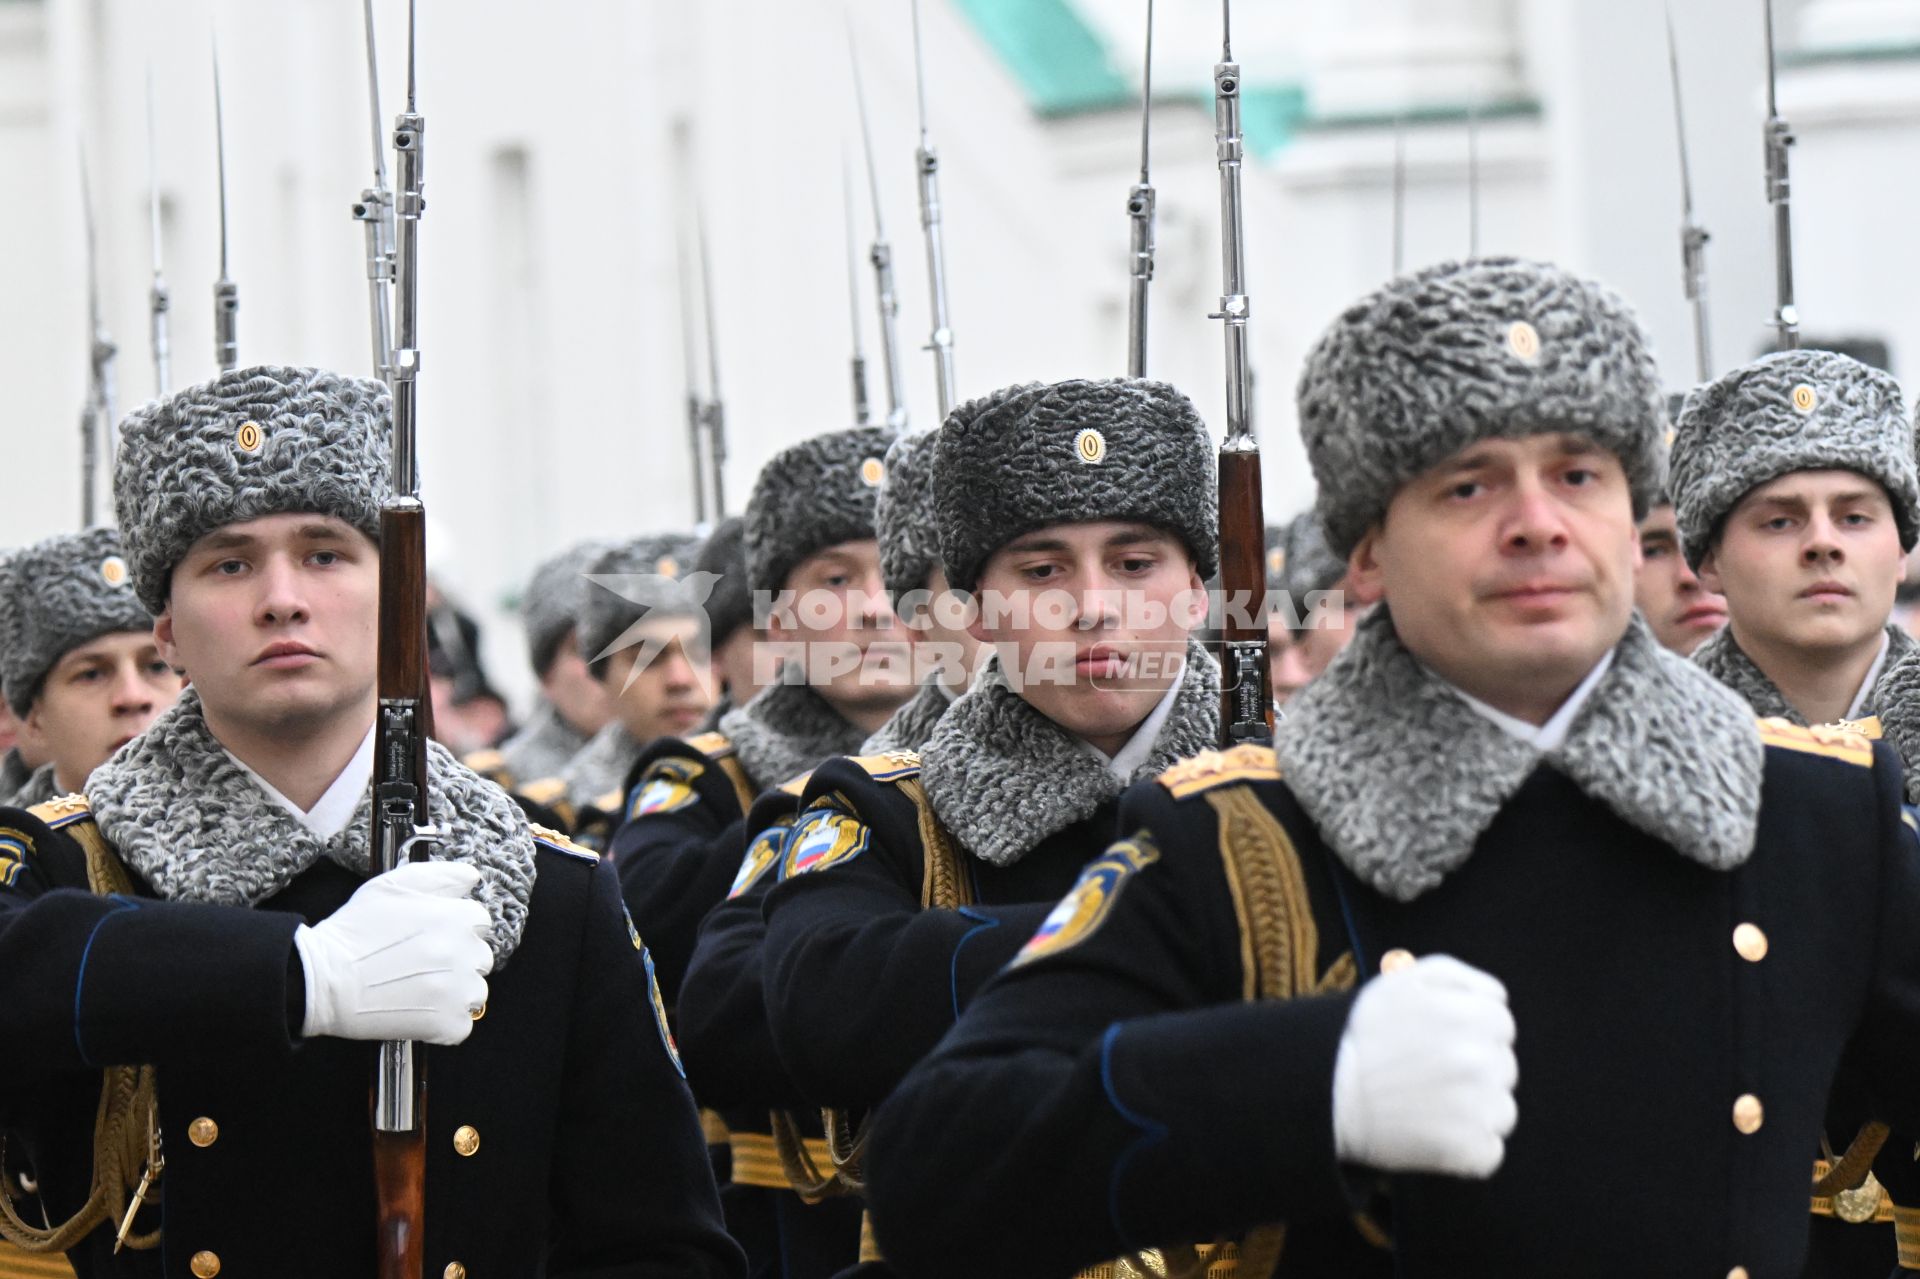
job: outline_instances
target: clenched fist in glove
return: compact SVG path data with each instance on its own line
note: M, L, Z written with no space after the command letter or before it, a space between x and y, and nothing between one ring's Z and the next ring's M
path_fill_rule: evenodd
M416 1040L445 1046L462 1043L473 1030L472 1011L484 1005L494 955L486 939L492 924L486 908L470 896L480 877L472 866L448 862L408 863L364 883L335 914L312 926L300 925L294 939L305 973L306 1010L301 1034L363 1040Z
M1504 1141L1517 1123L1515 1029L1504 985L1491 975L1447 956L1435 954L1368 982L1356 998L1337 1051L1333 1089L1334 1136L1339 1158L1383 1171L1436 1173L1475 1178L1489 1177L1504 1160Z

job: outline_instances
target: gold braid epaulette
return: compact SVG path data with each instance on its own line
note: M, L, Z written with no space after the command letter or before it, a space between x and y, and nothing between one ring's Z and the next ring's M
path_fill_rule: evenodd
M1279 780L1282 775L1271 747L1245 744L1222 751L1209 751L1176 763L1160 774L1157 780L1175 799L1182 799L1220 785L1243 780Z
M1816 727L1797 725L1783 718L1760 718L1758 725L1763 744L1834 759L1864 767L1871 767L1873 762L1873 738L1866 730L1868 722ZM1871 725L1877 729L1877 720Z

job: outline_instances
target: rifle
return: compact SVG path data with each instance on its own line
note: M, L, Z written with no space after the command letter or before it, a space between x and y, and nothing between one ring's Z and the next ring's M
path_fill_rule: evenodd
M1480 224L1479 122L1478 112L1474 104L1469 104L1466 113L1468 156L1469 242L1469 259L1479 258Z
M1673 95L1683 200L1683 221L1681 231L1684 291L1692 310L1695 342L1697 382L1704 383L1710 380L1712 367L1707 320L1707 299L1704 248L1710 237L1697 220L1691 191L1690 170L1682 100L1680 72L1670 2L1665 7L1666 33Z
M118 351L105 326L100 305L94 216L84 147L81 143L79 163L87 249L90 378L88 395L81 418L82 470L82 527L93 527L97 517L97 483L100 441L105 437L110 464L115 447L116 419L114 363Z
M1779 115L1776 97L1772 0L1763 0L1767 62L1767 118L1763 127L1767 198L1773 210L1777 302L1772 322L1778 331L1778 350L1796 349L1799 345L1798 318L1794 297L1792 266L1790 197L1788 149L1795 141L1791 128Z
M924 83L918 0L912 0L911 7L920 134L916 155L920 209L927 253L933 326L928 348L934 354L939 417L944 422L955 402L955 379L953 359L953 337L949 322L947 293L938 187L938 159L929 139Z
M847 31L853 83L863 139L875 224L869 259L874 271L882 351L888 396L887 425L897 433L904 432L908 419L903 400L903 383L897 338L898 302L894 287L890 248L883 230L880 196L872 142L853 32L850 23Z
M1217 156L1221 196L1223 288L1219 311L1209 317L1224 320L1228 434L1218 453L1221 581L1224 600L1221 651L1223 678L1222 743L1226 746L1271 741L1272 715L1264 609L1266 582L1260 452L1250 424L1251 383L1246 326L1250 311L1244 276L1244 238L1241 178L1244 144L1241 128L1241 72L1230 51L1231 0L1223 0L1223 56L1214 69Z
M214 288L215 344L216 364L220 372L232 371L237 364L237 314L239 306L236 283L229 277L228 248L228 213L223 112L216 34L214 38L212 59L219 189L220 274Z
M1397 279L1404 271L1406 183L1407 172L1406 157L1406 128L1405 115L1396 116L1394 134L1394 153L1392 173L1392 274Z
M1147 0L1146 46L1143 77L1140 180L1129 190L1127 206L1130 222L1130 245L1131 279L1129 303L1128 372L1130 377L1142 378L1146 376L1148 334L1148 298L1154 269L1156 193L1150 179L1149 167L1152 82L1153 0Z
M393 441L390 495L381 508L377 717L375 731L373 866L383 874L418 856L440 834L425 822L429 810L427 743L432 729L427 657L425 518L416 463L418 342L418 224L423 211L423 118L415 109L414 3L408 0L407 110L396 117L392 137L397 166L396 345L388 361L392 373ZM426 1148L424 1066L417 1044L410 1041L381 1042L374 1084L372 1138L377 1206L378 1279L422 1279Z
M392 349L391 300L395 272L394 253L395 218L392 192L388 188L378 77L378 68L372 0L362 0L367 59L374 175L374 186L363 191L351 210L353 218L363 225L366 249L371 328L375 373L378 379L392 385L390 358Z
M170 392L170 348L169 329L170 291L162 274L162 246L160 200L157 183L154 100L152 71L149 63L146 75L150 232L153 277L150 289L150 344L155 374L156 397L165 398Z
M861 332L857 261L854 237L853 202L850 176L843 151L842 159L843 201L845 219L852 350L850 363L855 421L860 425L871 425L872 413L868 390L866 365Z

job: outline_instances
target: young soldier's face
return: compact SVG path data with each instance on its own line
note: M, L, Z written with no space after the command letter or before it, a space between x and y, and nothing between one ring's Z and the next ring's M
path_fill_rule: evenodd
M1145 524L1104 521L1050 526L1014 539L996 550L979 576L974 636L999 650L1003 670L1024 699L1050 718L1110 755L1117 753L1183 673L1187 636L1205 616L1203 585L1183 544L1173 535Z
M1463 691L1520 718L1542 724L1621 637L1630 619L1639 551L1628 485L1619 459L1576 435L1537 435L1518 440L1479 441L1406 484L1394 495L1384 519L1364 536L1350 558L1352 591L1362 603L1384 598L1402 642L1421 662Z
M82 790L93 770L145 729L178 699L183 683L162 658L151 632L121 632L102 636L68 651L48 672L22 726L40 754L54 764L56 781L63 790Z
M340 714L372 715L376 679L379 552L373 540L337 517L286 513L228 525L200 538L174 570L167 610L155 622L162 655L196 686L211 720L231 720L259 731L308 731Z
M1707 588L1725 594L1736 637L1813 653L1849 649L1872 639L1886 625L1907 566L1890 500L1878 483L1848 470L1796 471L1755 488L1729 513L1718 541L1703 559L1700 576Z
M1728 616L1725 600L1700 582L1680 551L1675 512L1670 504L1657 507L1639 527L1642 562L1635 581L1636 604L1662 645L1683 656L1688 655L1726 624Z
M664 617L642 621L634 644L617 651L606 659L604 682L613 695L612 710L632 737L644 744L662 736L684 736L692 732L706 715L714 699L713 681L708 657L701 645L700 627L696 618ZM635 670L643 655L646 665Z
M587 737L598 732L612 716L612 694L606 684L596 677L578 650L575 633L570 630L557 646L554 655L540 681L543 694L565 722Z
M877 728L913 691L909 637L887 602L876 539L862 539L836 544L809 555L789 573L783 590L792 593L794 608L774 611L767 631L775 644L806 665L810 685L848 721Z

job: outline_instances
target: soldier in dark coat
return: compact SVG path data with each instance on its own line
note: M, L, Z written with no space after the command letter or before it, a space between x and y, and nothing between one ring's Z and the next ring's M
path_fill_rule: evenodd
M1250 747L1188 763L1129 794L1116 842L882 1109L872 1128L867 1167L878 1241L912 1275L1059 1275L1128 1249L1239 1240L1241 1270L1258 1273L1319 1223L1363 1218L1391 1246L1397 1275L1797 1276L1807 1249L1809 1165L1837 1079L1860 1083L1876 1116L1906 1127L1920 1110L1912 1068L1920 1037L1920 865L1890 748L1848 732L1757 721L1740 699L1658 644L1631 609L1636 520L1657 488L1663 423L1656 369L1637 321L1606 290L1542 264L1493 259L1438 266L1394 281L1344 312L1311 353L1300 383L1301 422L1328 533L1361 598L1384 601L1266 749Z
M363 1275L374 1273L375 1209L368 1102L379 1040L417 1040L427 1047L424 1270L433 1275L739 1276L740 1254L724 1234L698 1128L642 942L624 913L612 868L534 829L500 790L429 744L430 819L444 830L429 861L369 879L380 497L388 490L387 393L381 385L303 368L241 369L143 408L124 423L114 492L134 589L156 618L155 639L193 687L152 729L92 775L85 795L0 814L0 1067L10 1082L0 1108L10 1180L38 1187L29 1218L84 1276Z

